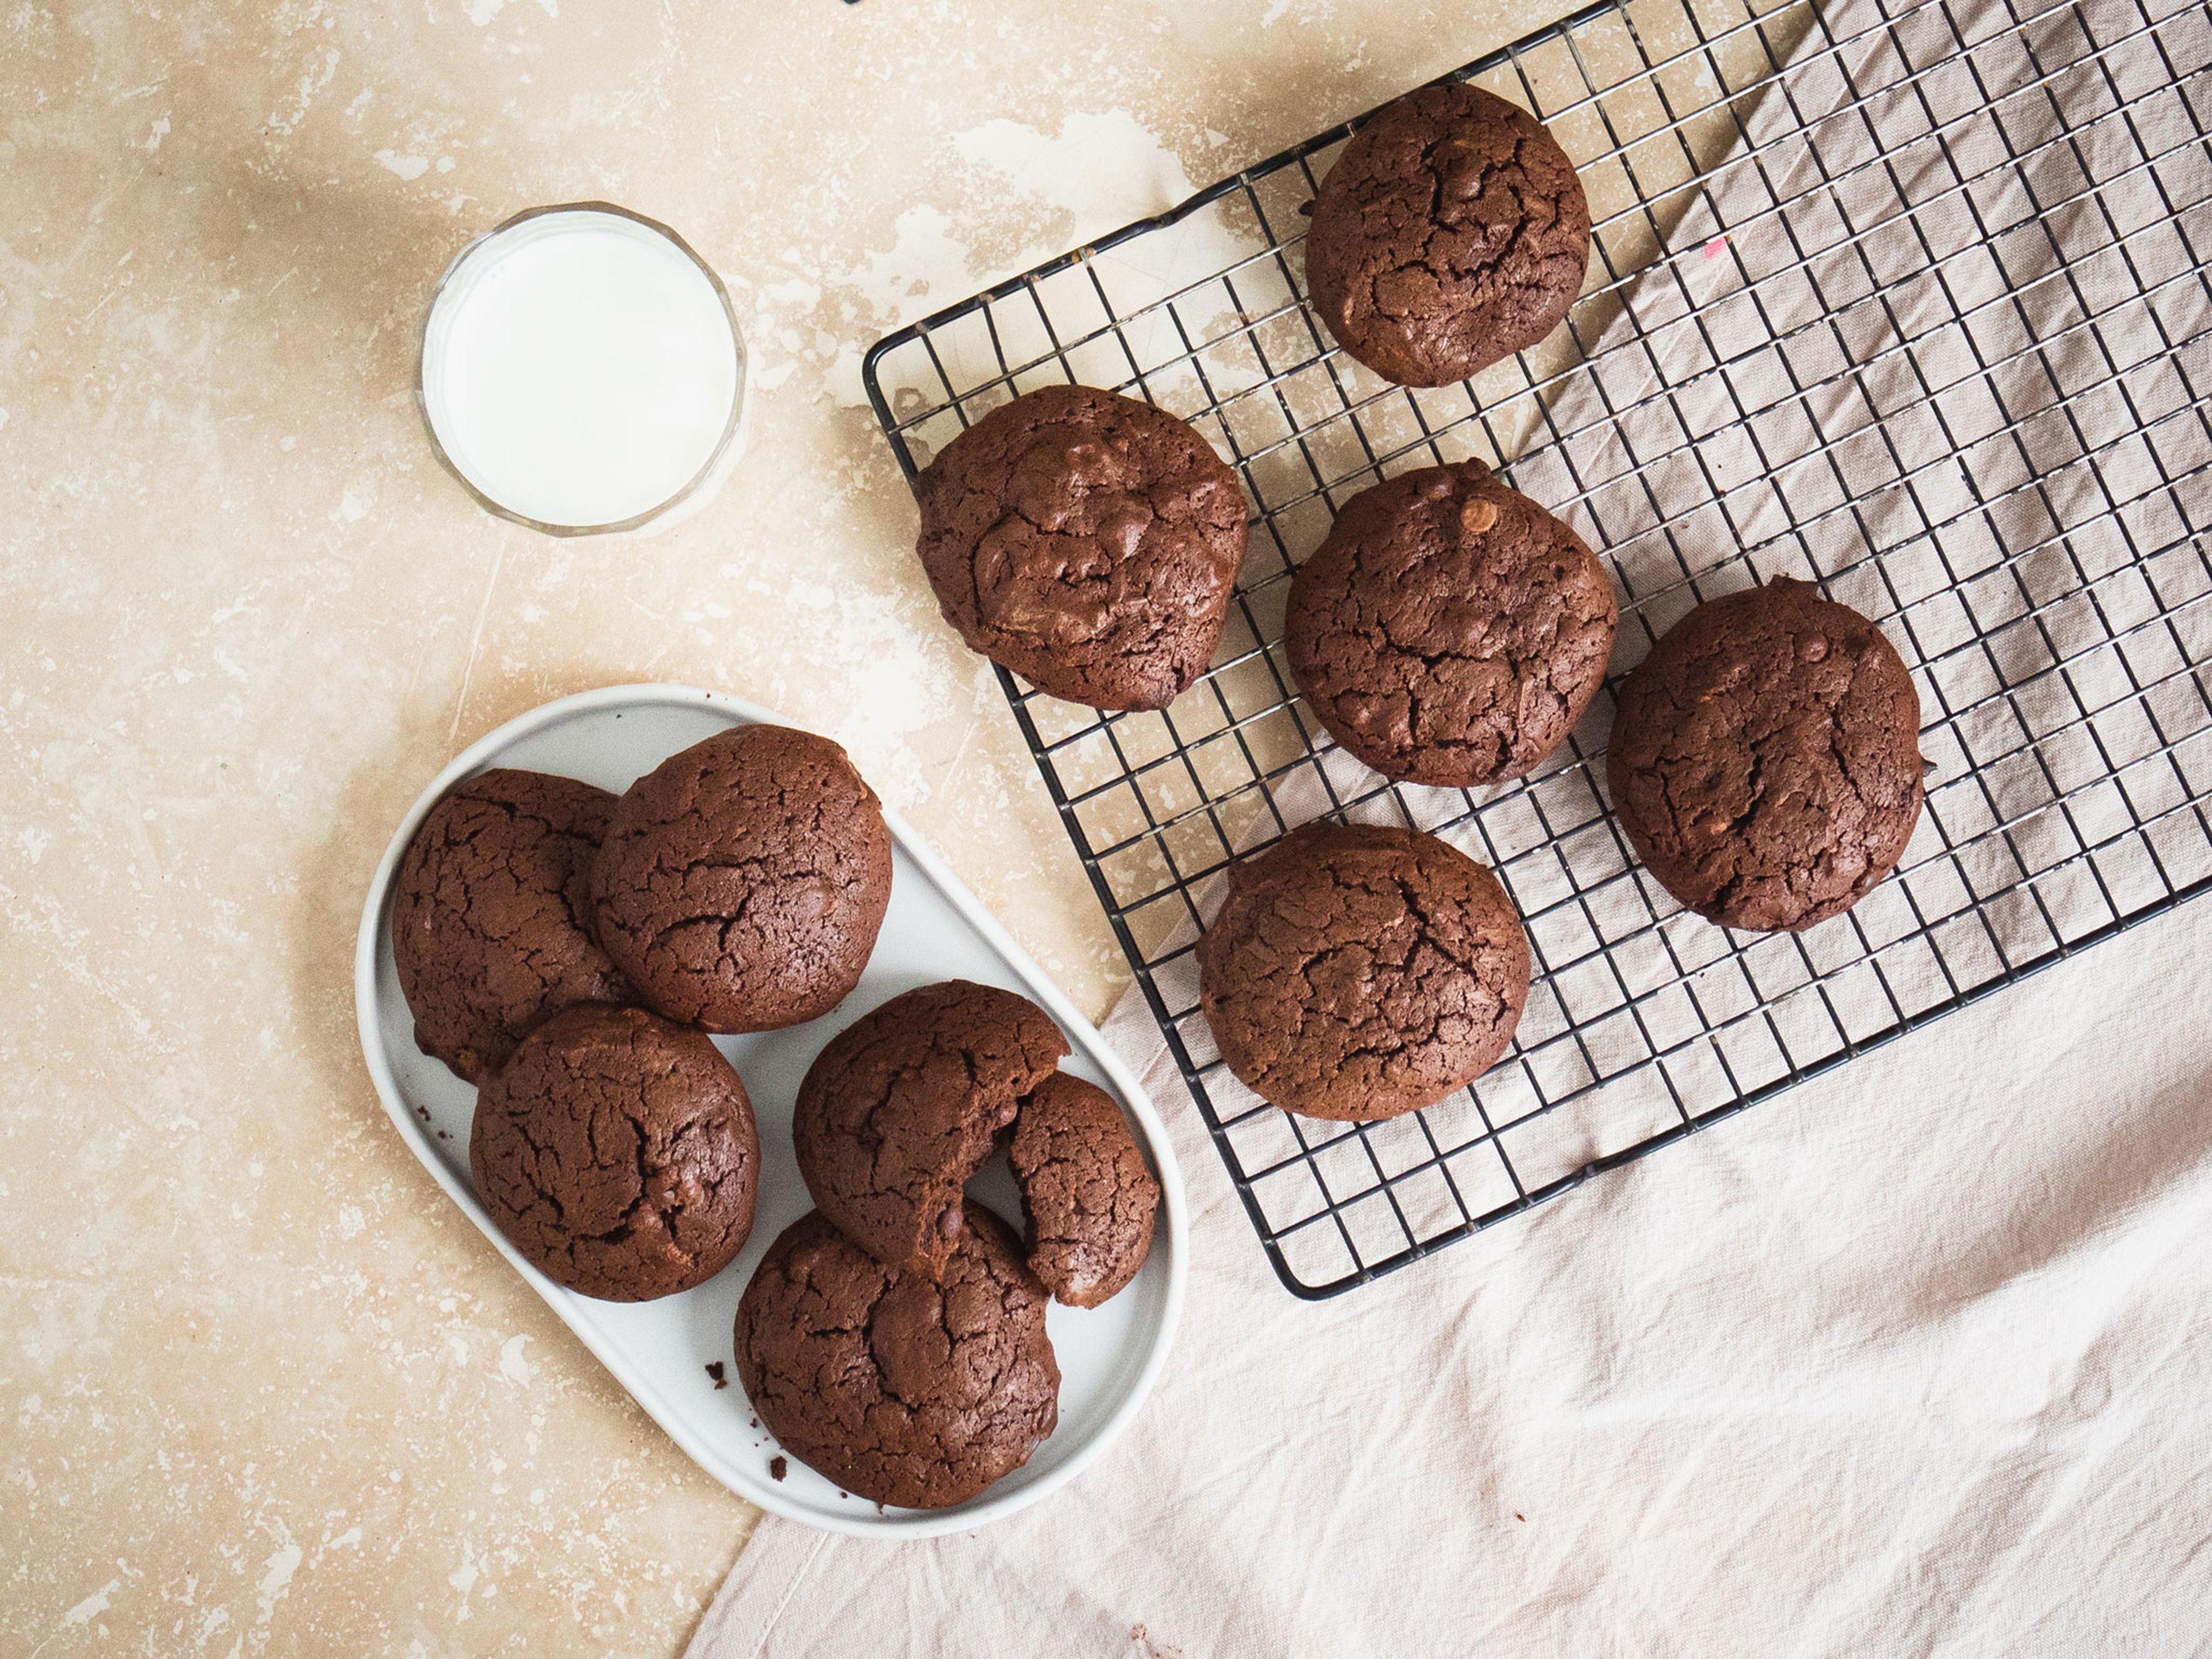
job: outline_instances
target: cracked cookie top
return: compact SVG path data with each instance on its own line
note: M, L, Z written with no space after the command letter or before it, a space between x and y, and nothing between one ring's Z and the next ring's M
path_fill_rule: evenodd
M1474 1080L1506 1050L1526 1001L1531 964L1528 942L1504 890L1489 869L1433 836L1396 828L1315 821L1231 868L1227 897L1199 944L1201 1009L1224 1058L1236 1076L1270 1103L1316 1118L1369 1121L1419 1109Z
M471 1136L471 1166L479 1200L524 1257L559 1284L599 1299L642 1302L687 1290L708 1279L738 1255L751 1231L761 1156L754 1112L739 1076L708 1037L635 1008L581 1004L558 1013L524 1040L507 1064L481 1087Z
M1543 338L1565 315L1583 283L1589 255L1590 221L1587 200L1569 158L1540 122L1514 104L1466 84L1424 88L1390 104L1352 137L1316 192L1304 257L1315 308L1349 354L1388 379L1410 386L1440 386L1463 380Z
M969 647L1056 696L1106 709L1162 708L1208 668L1246 546L1247 512L1233 473L1195 430L1150 404L1087 386L1055 385L1028 392L993 411L950 442L916 480L921 520L917 550L944 614Z
M1345 506L1320 549L1297 569L1289 596L1284 636L1291 671L1316 714L1340 744L1386 776L1432 785L1474 787L1522 775L1564 741L1602 682L1618 620L1618 605L1604 567L1568 526L1496 479L1480 461L1404 473L1363 491Z
M793 728L758 723L732 728L673 756L634 784L616 805L592 875L599 938L645 1000L665 1017L727 1034L792 1026L830 1011L855 985L872 951L889 901L892 867L890 839L877 797L834 741Z
M1148 1252L1162 1192L1115 1100L1093 1083L1058 1071L1042 1082L1022 1104L1009 1154L1027 1222L1024 1242L1030 1267L1061 1304L1081 1308L1096 1307L1124 1289L1141 1268Z
M793 1142L799 1170L820 1211L860 1246L892 1267L934 1276L954 1256L962 1223L963 1188L1013 1122L1022 1101L1051 1074L1069 1047L1053 1019L1029 1000L1010 991L964 981L948 981L906 992L863 1016L822 1049L801 1084L794 1107Z
M514 769L495 769L465 781L434 805L410 843L398 871L392 927L397 975L412 1014L417 1046L470 1082L479 1082L504 1062L524 1035L556 1010L579 1001L629 1001L633 993L590 930L589 873L616 797L575 780Z
M1728 927L1753 930L1802 929L1847 909L1894 868L1915 828L1923 797L1918 701L1904 660L1871 621L1799 580L1783 578L1699 605L1668 633L1622 684L1607 760L1613 805L1638 854L1662 886L1691 910Z
M1012 1234L997 1216L971 1201L941 1280L890 1269L844 1237L818 1212L800 1218L772 1244L740 1299L734 1330L737 1370L755 1411L784 1449L860 1498L909 1507L942 1508L964 1502L1022 1465L1056 1425L1059 1370L1045 1328L1046 1292L1023 1263Z

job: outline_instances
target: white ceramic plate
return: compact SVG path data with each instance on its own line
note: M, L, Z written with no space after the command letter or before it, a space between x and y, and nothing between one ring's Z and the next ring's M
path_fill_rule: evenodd
M1140 1087L1085 1020L907 826L886 811L895 847L892 898L878 943L856 992L826 1018L787 1030L715 1039L741 1073L758 1116L764 1161L754 1232L739 1258L708 1284L676 1297L635 1305L592 1300L553 1284L521 1259L479 1207L471 1187L467 1149L476 1091L416 1048L390 942L390 892L400 859L426 813L456 782L495 766L565 775L617 792L669 755L732 726L775 718L766 711L720 694L677 685L615 687L562 698L508 722L457 757L422 795L395 832L367 896L356 956L356 1006L367 1064L387 1110L419 1158L457 1204L680 1447L711 1474L766 1510L843 1533L912 1537L971 1528L1038 1500L1074 1476L1105 1448L1136 1411L1164 1362L1181 1308L1187 1263L1186 1212L1179 1173L1164 1129ZM921 984L953 976L1001 985L1030 997L1053 1014L1074 1048L1066 1066L1118 1097L1163 1186L1164 1211L1146 1264L1130 1287L1097 1310L1050 1307L1047 1325L1062 1374L1058 1428L1024 1468L969 1503L943 1511L878 1510L792 1459L781 1483L769 1473L779 1447L753 1418L732 1362L734 1309L757 1262L782 1229L811 1207L793 1156L790 1127L795 1091L813 1057L837 1031L891 996ZM1018 1197L1001 1159L970 1190L1018 1226ZM716 1390L704 1367L721 1361L731 1386Z

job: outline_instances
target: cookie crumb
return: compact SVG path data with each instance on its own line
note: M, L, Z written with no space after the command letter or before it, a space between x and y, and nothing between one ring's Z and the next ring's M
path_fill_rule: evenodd
M1009 1152L1016 1184L1022 1195L1030 1267L1061 1304L1076 1307L1096 1307L1122 1290L1143 1267L1151 1243L1161 1193L1116 1103L1096 1085L1068 1073L1054 1073L1025 1099Z
M1515 1512L1514 1518L1518 1522L1525 1522L1525 1515L1520 1512Z
M769 1468L772 1479L780 1483L786 1479L788 1470L788 1462L786 1457L779 1455L770 1460Z
M715 1389L726 1389L728 1385L723 1361L708 1362L704 1366L705 1372L712 1380Z

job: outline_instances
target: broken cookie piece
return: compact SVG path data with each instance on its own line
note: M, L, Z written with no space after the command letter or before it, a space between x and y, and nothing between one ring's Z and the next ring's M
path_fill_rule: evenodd
M1096 1085L1063 1072L1045 1079L1022 1104L1009 1154L1027 1219L1025 1243L1029 1266L1059 1302L1075 1308L1096 1307L1124 1289L1142 1267L1149 1250L1161 1191L1115 1101Z
M793 1142L800 1173L822 1213L879 1261L899 1270L938 1275L959 1248L968 1212L963 1208L963 1187L1013 1124L1021 1102L1053 1073L1069 1046L1050 1017L1028 1000L1007 990L963 981L949 981L907 992L865 1015L822 1049L801 1085L793 1111Z

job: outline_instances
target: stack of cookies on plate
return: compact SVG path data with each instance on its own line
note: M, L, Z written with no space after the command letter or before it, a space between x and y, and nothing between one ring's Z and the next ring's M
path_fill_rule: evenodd
M1607 764L1614 811L1652 875L1686 907L1730 927L1803 928L1846 908L1895 867L1919 815L1918 704L1905 664L1872 623L1799 582L1779 580L1692 611L1621 685ZM1394 781L1474 790L1523 777L1569 738L1607 678L1620 613L1610 574L1571 526L1471 459L1398 473L1352 496L1290 585L1282 653L1309 711L1341 748ZM1109 711L1164 708L1211 666L1244 555L1247 513L1233 473L1197 432L1151 404L1086 386L1027 392L957 435L919 477L920 556L945 616L969 645L1049 693ZM1510 899L1492 871L1441 838L1403 827L1315 821L1231 867L1225 899L1198 945L1203 1012L1229 1068L1267 1101L1316 1117L1370 1121L1419 1109L1474 1081L1509 1048L1530 987L1531 949ZM1349 142L1316 194L1304 256L1312 309L1347 354L1390 381L1423 387L1461 381L1541 340L1566 317L1586 278L1592 222L1572 162L1540 122L1508 101L1456 82L1419 89L1377 112Z
M712 1036L785 1029L830 1014L859 984L891 897L893 844L877 797L832 741L764 723L735 727L672 757L617 797L570 779L511 769L485 772L454 787L428 813L400 864L392 928L396 963L420 1047L478 1088L469 1155L479 1202L520 1255L556 1283L592 1297L635 1303L700 1286L734 1261L751 1234L763 1158L746 1085ZM793 1122L799 1166L817 1208L774 1241L741 1299L735 1330L737 1369L760 1419L788 1450L851 1492L883 1503L935 1508L963 1501L1023 1463L1055 1426L1059 1373L1044 1323L1047 1300L1092 1308L1124 1288L1146 1261L1161 1191L1114 1099L1059 1066L1069 1046L1047 1012L1012 991L950 981L895 996L828 1042L805 1079ZM965 1182L997 1152L1007 1153L1023 1202L1025 1237L963 1194Z
M1058 1068L1069 1047L1051 1018L1025 998L998 988L954 980L919 988L882 1004L828 1043L809 1070L796 1101L793 1132L799 1169L817 1208L777 1238L746 1288L735 1322L737 1369L757 1412L783 1447L845 1488L880 1503L936 1509L966 1501L1024 1463L1056 1425L1059 1372L1046 1328L1046 1300L1093 1308L1122 1290L1144 1265L1161 1192L1114 1100L1094 1085ZM1028 1224L1024 1241L964 1190L998 1150L1008 1151Z
M738 726L671 757L618 797L568 778L500 769L464 781L434 805L408 848L398 874L392 932L395 962L421 1048L479 1088L469 1152L479 1201L526 1260L558 1284L605 1300L646 1301L692 1289L726 1267L750 1236L761 1163L757 1125L744 1082L709 1036L788 1027L829 1012L860 981L890 896L892 844L876 797L836 743L790 727Z

